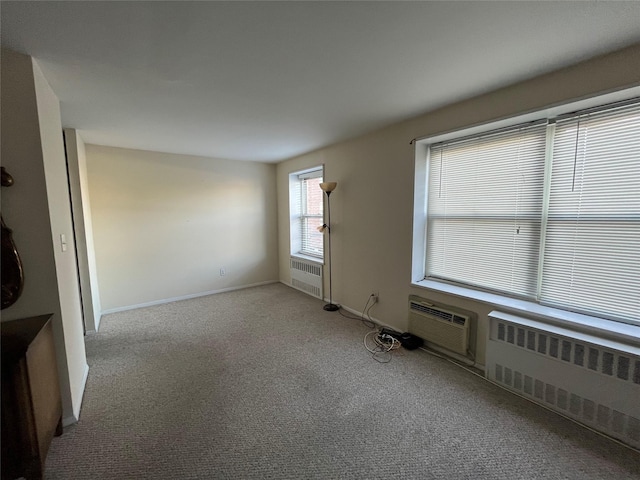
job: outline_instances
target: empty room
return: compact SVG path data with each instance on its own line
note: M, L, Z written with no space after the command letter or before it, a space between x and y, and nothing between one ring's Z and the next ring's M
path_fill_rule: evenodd
M2 310L2 479L559 479L640 479L640 2L432 1L120 1L1 1Z

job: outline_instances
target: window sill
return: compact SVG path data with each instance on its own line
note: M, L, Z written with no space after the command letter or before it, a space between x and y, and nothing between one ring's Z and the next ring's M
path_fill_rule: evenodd
M634 346L640 347L640 326L608 320L540 305L529 301L510 298L505 296L481 291L466 287L459 286L433 280L423 280L411 283L412 286L431 290L485 303L498 309L517 314L522 314L545 323L558 325L567 328L592 334L602 338L615 339Z
M303 259L303 260L318 264L319 265L324 265L324 260L321 258L311 256L302 254L300 253L292 253L291 252L290 257L295 258Z

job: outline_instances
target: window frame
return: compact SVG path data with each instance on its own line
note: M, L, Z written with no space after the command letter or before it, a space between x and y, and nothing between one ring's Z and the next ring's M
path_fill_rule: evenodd
M310 219L320 219L322 223L324 220L324 197L322 197L322 213L318 214L310 214L305 212L306 208L304 185L303 180L313 178L317 178L324 179L324 164L293 172L289 174L289 205L290 227L290 255L319 263L324 263L324 239L322 243L322 253L319 254L303 250L304 242L303 237L305 229L304 224Z
M433 136L416 139L415 144L414 211L411 286L434 290L468 299L479 301L518 313L523 312L543 320L565 323L574 323L597 333L607 332L608 335L622 335L625 339L632 338L636 341L640 338L640 321L612 320L544 305L532 300L448 281L434 278L426 278L427 228L428 224L427 211L429 169L429 145L475 135L503 128L511 128L519 124L547 119L558 118L569 115L573 112L594 108L640 96L640 86L621 91L526 114ZM548 219L543 215L543 229ZM550 170L545 170L545 176L550 174ZM540 249L544 247L543 235ZM545 194L545 202L550 197ZM545 180L545 187L550 183ZM547 212L546 205L543 211ZM543 260L540 255L539 262Z

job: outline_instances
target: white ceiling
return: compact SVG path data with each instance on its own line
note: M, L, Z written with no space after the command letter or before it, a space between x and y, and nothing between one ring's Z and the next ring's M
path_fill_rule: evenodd
M441 106L544 73L640 41L640 2L267 2L1 2L3 46L34 56L61 102L63 125L77 128L87 143L233 159L272 162L288 158L405 119Z

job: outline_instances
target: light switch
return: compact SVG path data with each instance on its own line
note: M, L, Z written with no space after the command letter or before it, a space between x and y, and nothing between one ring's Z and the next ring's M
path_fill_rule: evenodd
M67 245L66 238L65 234L61 234L60 237L61 244L61 248L62 252L66 252L67 250Z

